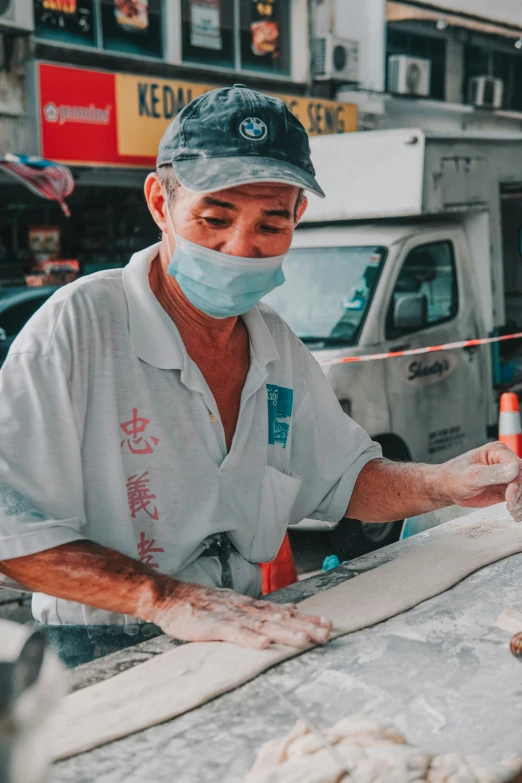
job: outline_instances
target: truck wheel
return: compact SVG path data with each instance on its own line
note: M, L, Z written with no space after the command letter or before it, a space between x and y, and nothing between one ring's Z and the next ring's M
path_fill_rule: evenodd
M333 551L341 560L351 560L380 548L386 546L399 540L403 521L380 524L369 524L350 519L343 519L336 529L327 534Z

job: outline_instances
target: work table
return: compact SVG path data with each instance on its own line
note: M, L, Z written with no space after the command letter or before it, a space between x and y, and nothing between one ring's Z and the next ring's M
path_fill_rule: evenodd
M51 777L52 783L110 783L216 783L241 783L252 764L258 749L266 740L286 734L298 718L287 703L276 692L287 694L293 705L318 725L332 725L344 716L360 714L394 723L411 744L439 753L455 752L480 755L494 762L522 753L522 664L509 653L510 634L495 626L497 618L508 606L522 610L522 553L485 567L445 593L379 625L345 636L278 666L240 688L175 719L55 765ZM426 543L427 538L445 536L446 524L365 556L272 595L271 601L301 601ZM158 637L72 670L70 676L73 689L96 683L179 644L165 637ZM129 709L139 709L139 705L129 703Z

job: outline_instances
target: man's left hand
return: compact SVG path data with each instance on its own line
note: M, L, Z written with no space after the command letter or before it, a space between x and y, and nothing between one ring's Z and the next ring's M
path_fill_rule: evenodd
M489 506L506 500L509 512L517 522L522 522L522 460L500 442L493 442L455 458L439 466L438 482L451 503L466 507L480 508Z

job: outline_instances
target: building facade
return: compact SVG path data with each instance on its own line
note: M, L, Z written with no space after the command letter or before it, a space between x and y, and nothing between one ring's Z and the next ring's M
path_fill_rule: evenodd
M193 98L211 88L240 82L283 98L312 135L371 129L415 126L430 131L522 132L522 13L519 0L499 0L493 5L485 0L290 0L4 0L0 5L0 153L34 154L68 164L74 173L76 188L70 200L72 218L66 219L55 204L40 200L21 187L0 179L0 283L22 281L38 255L51 255L79 261L83 273L126 263L132 252L157 239L157 231L144 205L142 189L145 176L154 166L157 144L168 122Z
M75 193L68 199L73 217L66 219L55 204L40 200L19 186L0 181L0 283L24 280L38 248L40 259L46 252L38 243L47 241L50 255L79 260L83 274L126 263L133 252L157 240L158 233L143 202L143 182L154 165L158 143L169 122L193 98L214 87L241 83L283 98L312 135L349 131L357 129L356 106L313 92L310 49L311 19L308 0L9 0L0 7L0 44L10 51L10 66L0 73L0 154L17 153L34 154L69 165L75 177ZM2 78L10 80L5 91L11 106L2 103Z
M364 0L313 0L314 14L322 16L328 8L332 35L337 39L354 39L360 43L358 83L332 82L330 94L338 99L357 103L360 129L413 126L436 132L483 131L497 133L522 131L522 7L519 0L502 0L492 3L487 0L435 0L428 2L413 0Z

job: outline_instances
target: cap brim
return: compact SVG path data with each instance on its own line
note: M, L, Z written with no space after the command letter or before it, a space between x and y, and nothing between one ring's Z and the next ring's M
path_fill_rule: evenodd
M285 161L281 161L274 158L258 156L236 156L238 157L204 158L195 158L187 160L172 162L175 175L182 187L192 192L205 193L214 192L246 184L269 182L284 183L308 190L322 198L326 197L313 175L298 167Z

